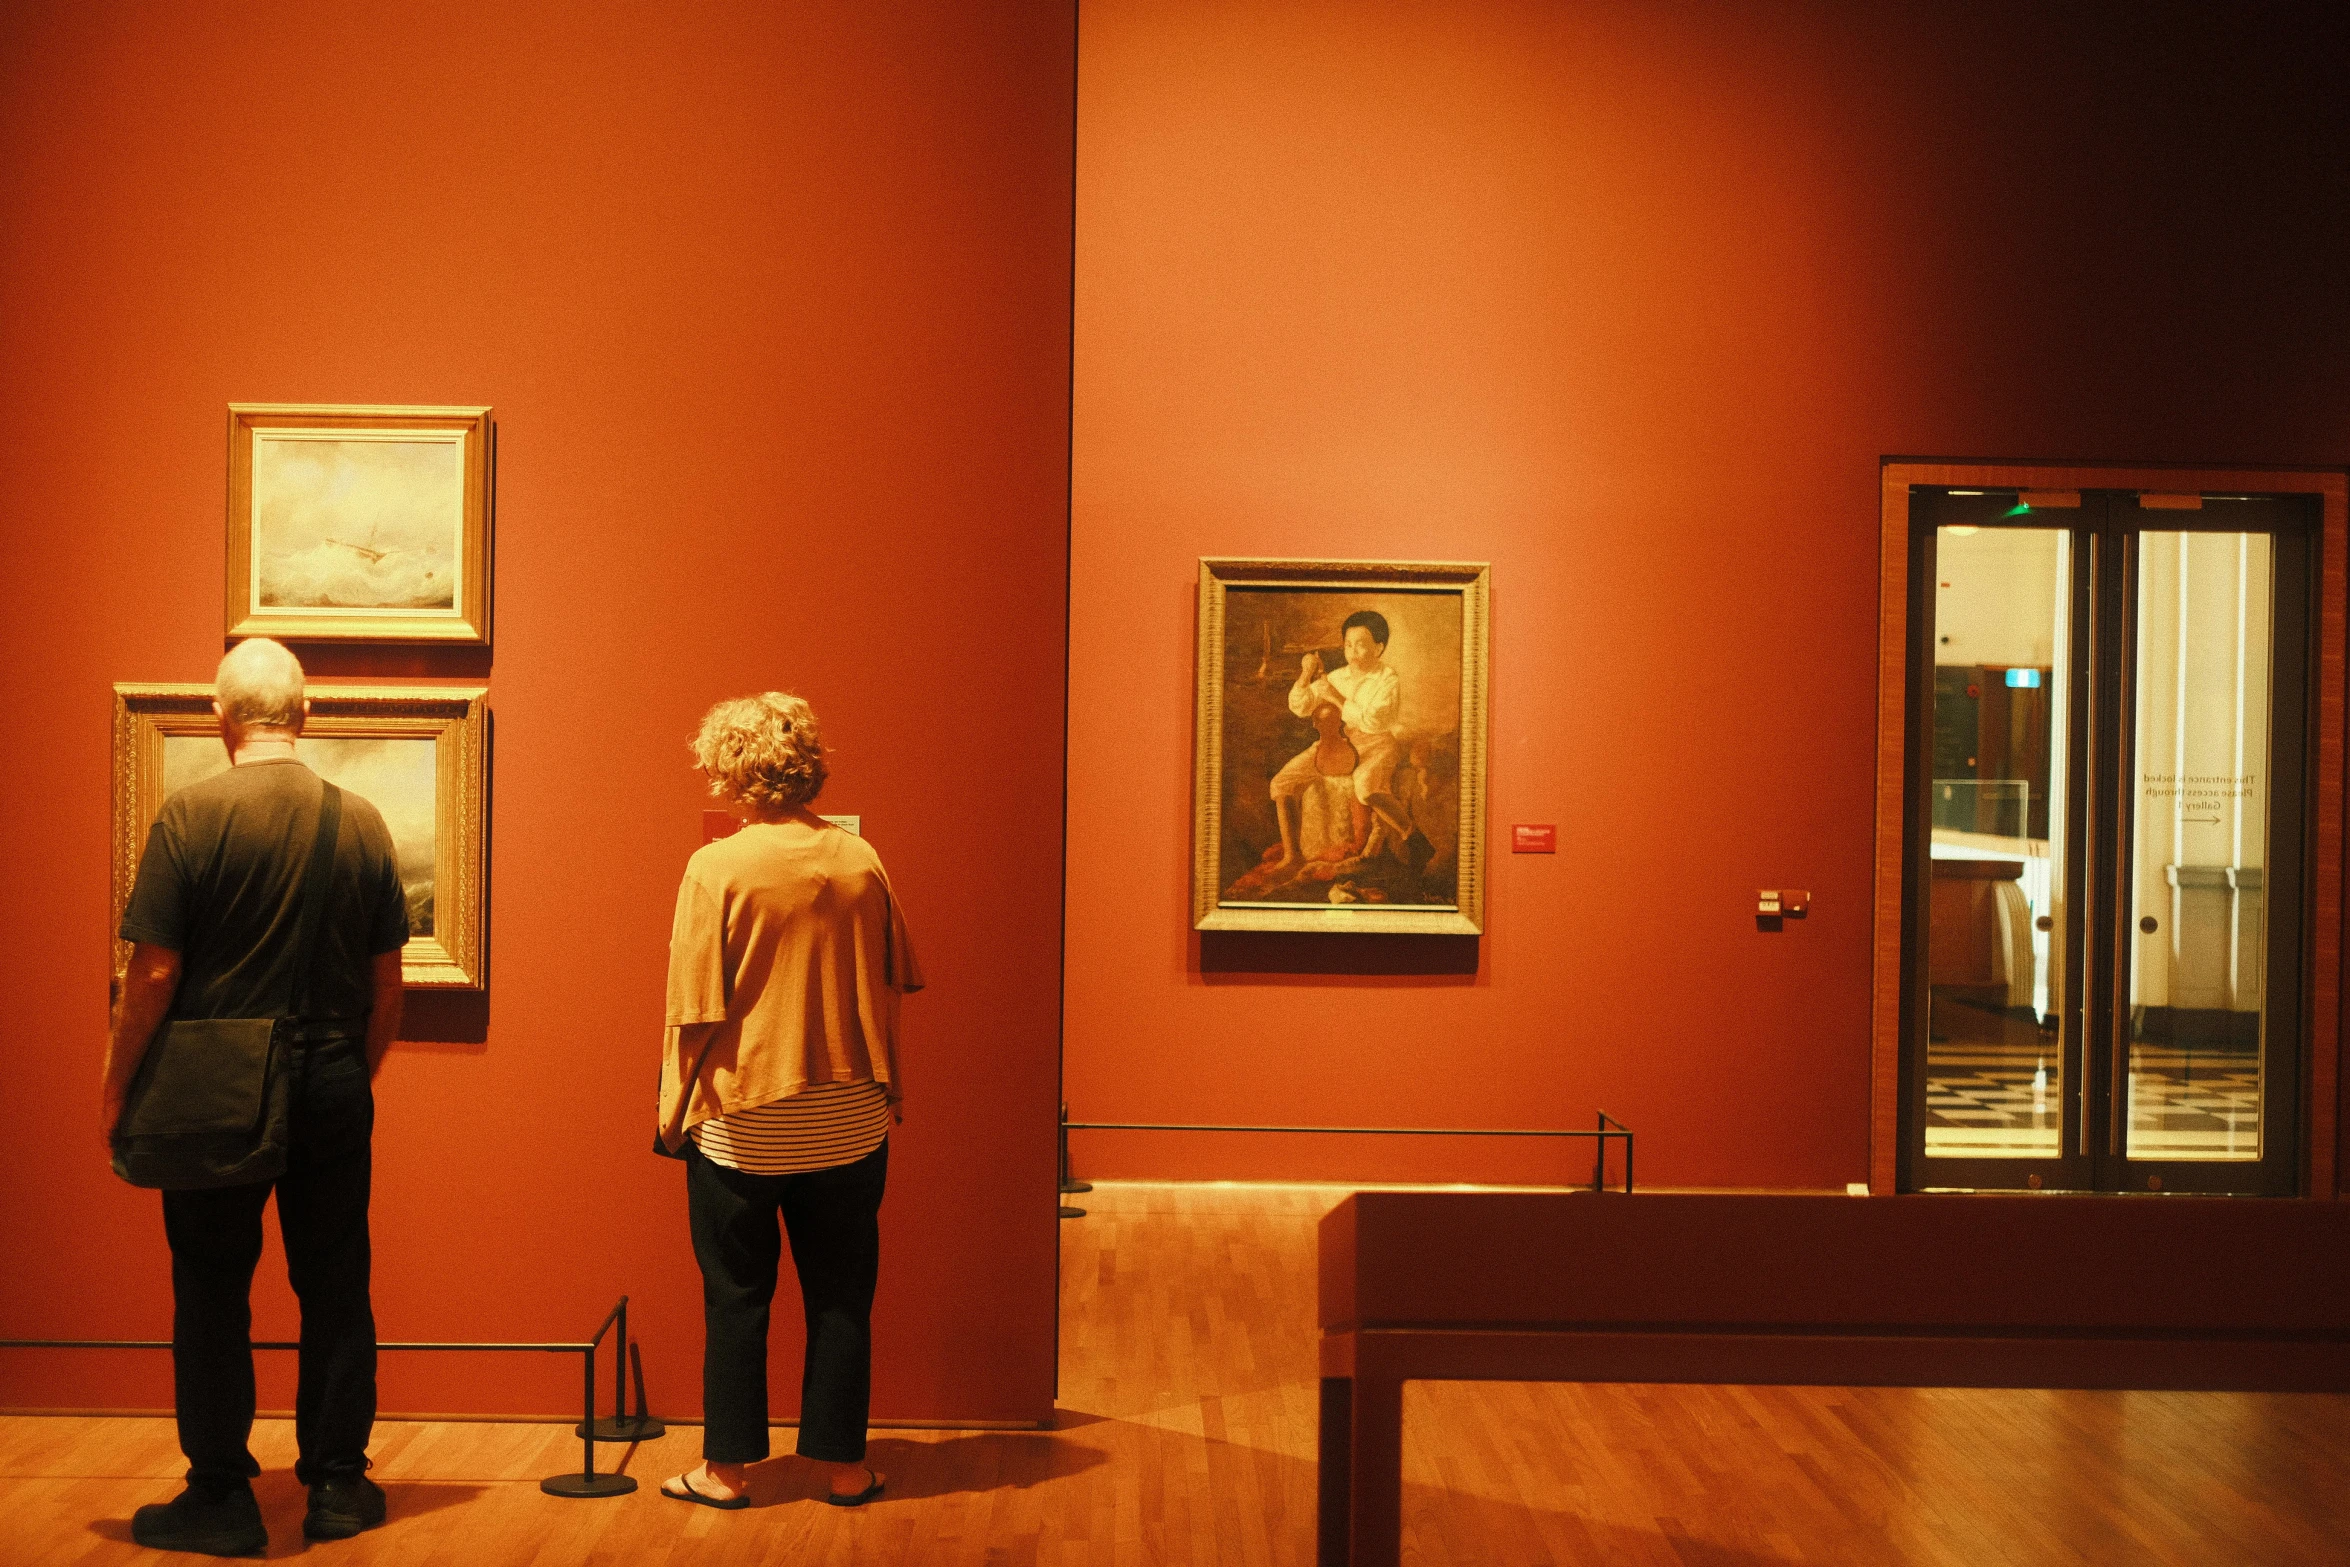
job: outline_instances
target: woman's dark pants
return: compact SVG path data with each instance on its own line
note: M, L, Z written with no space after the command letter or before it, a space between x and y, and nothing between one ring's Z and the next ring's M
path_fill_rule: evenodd
M689 1142L686 1154L690 1225L705 1295L704 1458L715 1463L751 1463L768 1457L767 1335L781 1252L778 1218L789 1240L803 1300L807 1328L797 1453L826 1462L857 1463L865 1456L871 1361L870 1317L879 1257L878 1213L886 1180L887 1140L872 1153L848 1165L786 1176L750 1175L709 1161Z

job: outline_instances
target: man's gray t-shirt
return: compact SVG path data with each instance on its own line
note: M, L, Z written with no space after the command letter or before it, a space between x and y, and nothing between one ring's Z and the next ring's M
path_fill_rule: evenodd
M182 974L170 1014L176 1018L262 1017L283 1013L292 999L302 888L317 834L322 785L306 765L289 758L240 765L179 790L166 800L149 836L119 935L182 954ZM345 789L327 910L321 926L305 1018L361 1020L372 1007L372 959L403 947L409 934L406 900L391 836L375 806Z

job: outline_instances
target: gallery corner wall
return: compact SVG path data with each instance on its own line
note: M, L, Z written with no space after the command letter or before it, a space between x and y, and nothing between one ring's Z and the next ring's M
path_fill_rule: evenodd
M1644 1183L1833 1188L1867 1176L1879 462L1902 454L2338 467L2350 458L2350 105L2334 76L2350 45L2343 8L2305 5L2240 16L2195 7L1994 3L1660 6L1091 0L1080 33L1072 572L1066 1095L1078 1120L1578 1127L1602 1107L1636 1127ZM1189 931L1194 578L1200 556L1489 561L1493 567L1487 929L1472 951L1384 937L1238 939ZM1589 1174L1589 1154L1521 1144L1077 1132L1078 1174L1555 1182ZM1811 889L1809 920L1758 930L1757 889ZM1509 854L1511 823L1556 824L1556 855Z
M222 8L44 3L0 10L0 403L16 432L0 502L0 724L0 925L0 1095L24 1130L0 1156L0 1336L162 1337L169 1329L168 1262L155 1200L108 1175L96 1138L95 1071L105 1026L110 683L208 679L220 652L226 407L233 402L487 404L496 410L495 641L489 652L304 648L320 678L484 683L492 713L487 992L418 996L380 1082L374 1217L377 1322L387 1338L544 1340L581 1338L625 1290L657 1413L699 1410L700 1304L677 1167L649 1154L665 945L675 885L706 805L683 743L710 701L774 685L800 690L822 716L834 771L824 807L861 815L908 909L932 985L906 1005L909 1121L895 1139L876 1325L878 1418L1035 1421L1049 1415L1053 1368L1053 1121L1058 1009L1074 8L1067 6L354 6L265 27ZM385 1410L550 1413L577 1407L572 1357L389 1355L382 1371ZM167 1356L5 1353L0 1406L162 1408L171 1402ZM287 1337L294 1315L273 1238L256 1292L258 1333ZM773 1336L778 1412L790 1412L799 1365L798 1313L785 1308ZM290 1356L262 1356L264 1408L291 1404Z

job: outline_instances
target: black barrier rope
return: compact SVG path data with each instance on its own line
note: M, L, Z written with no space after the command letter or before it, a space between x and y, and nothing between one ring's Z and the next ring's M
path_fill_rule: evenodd
M1059 1191L1065 1195L1092 1190L1090 1185L1073 1179L1068 1134L1075 1130L1117 1130L1200 1133L1260 1133L1384 1136L1509 1137L1593 1139L1596 1144L1590 1191L1606 1191L1605 1173L1608 1143L1619 1138L1623 1145L1623 1193L1633 1192L1633 1131L1604 1110L1597 1111L1597 1129L1489 1129L1242 1125L1071 1121L1066 1103L1062 1105L1059 1131ZM1087 1210L1062 1203L1058 1214L1063 1219L1083 1217Z
M543 1493L568 1498L608 1497L628 1494L638 1488L635 1478L615 1473L598 1474L595 1467L596 1441L631 1443L663 1436L666 1426L646 1412L640 1347L627 1335L628 1296L622 1295L588 1341L577 1342L525 1342L377 1341L378 1351L581 1353L584 1371L583 1418L575 1430L583 1439L583 1470L549 1477L539 1483ZM0 1349L170 1350L171 1340L0 1339ZM595 1353L616 1320L621 1330L615 1342L613 1415L604 1421L595 1419ZM626 1371L633 1364L637 1411L632 1417L625 1412ZM296 1341L254 1341L253 1350L289 1351L301 1348Z

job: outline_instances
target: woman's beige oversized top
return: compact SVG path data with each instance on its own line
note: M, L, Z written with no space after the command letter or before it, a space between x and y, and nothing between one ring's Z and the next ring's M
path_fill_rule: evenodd
M750 824L692 855L679 890L669 951L665 1047L660 1089L661 1141L674 1152L699 1122L785 1098L814 1083L877 1081L895 1101L902 1093L897 1051L900 996L923 987L921 971L878 856L863 839L842 829L787 822ZM693 1059L680 1059L683 1027L717 1023Z

